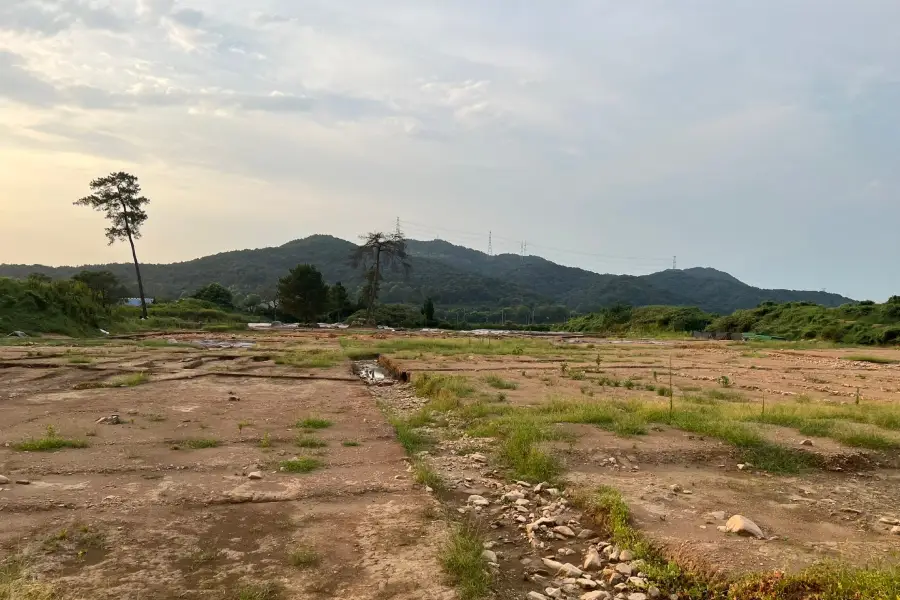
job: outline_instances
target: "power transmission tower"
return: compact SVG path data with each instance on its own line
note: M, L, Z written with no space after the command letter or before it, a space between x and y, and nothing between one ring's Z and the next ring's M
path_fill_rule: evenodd
M399 215L396 219L396 233L399 235L401 233L400 224L400 220Z
M493 257L492 244L492 233L490 230L489 233L488 253L488 254Z
M677 256L673 256L672 268L674 271L677 267Z

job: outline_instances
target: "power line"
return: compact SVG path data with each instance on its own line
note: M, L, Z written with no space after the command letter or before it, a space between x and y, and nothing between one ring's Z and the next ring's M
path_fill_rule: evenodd
M621 256L567 249L530 242L531 247L558 252L582 255L611 260L618 260L637 261L658 264L668 264L668 258L641 256ZM470 237L480 238L483 233L455 229L403 220L404 226L411 225L415 228L420 228L430 232L437 231L444 231ZM494 234L490 232L491 238L517 243L521 254L526 254L528 242Z

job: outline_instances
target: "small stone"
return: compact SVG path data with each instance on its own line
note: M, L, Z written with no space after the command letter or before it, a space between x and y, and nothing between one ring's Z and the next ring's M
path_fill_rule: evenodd
M602 590L598 590L594 591L588 592L580 596L580 600L611 600L612 596L609 592Z
M263 478L263 474L259 471L253 471L247 475L248 478L252 480L259 480Z
M647 598L646 594L638 592L634 593L633 593L628 596L628 600L647 600Z
M515 500L515 505L518 507L525 507L530 505L531 503L528 499L522 498Z
M553 527L553 531L562 535L566 537L575 537L575 533L570 527L564 525Z
M737 468L742 471L751 469L752 468L752 464L748 463L737 464Z
M549 569L554 572L559 572L563 567L563 563L547 558L543 558L542 563Z
M571 548L567 547L563 547L558 550L557 553L560 556L569 556L577 553L576 552L576 551Z
M647 592L650 598L653 599L657 598L661 596L661 592L660 591L657 587L652 586L648 588Z
M708 516L716 520L725 520L726 516L724 511L716 511L708 513Z
M525 495L521 491L515 490L506 493L500 498L504 501L511 502L515 502L519 500L525 499Z
M4 485L9 483L10 481L7 477L0 475L0 485Z
M563 594L561 589L552 587L546 587L545 590L545 595L550 598L561 598Z
M478 495L470 495L467 501L469 504L473 504L477 506L488 506L490 503L490 501L482 496Z
M488 459L485 455L478 453L473 453L468 456L468 458L474 461L481 463L486 463Z
M233 402L240 401L241 399L240 397L235 395L232 395L228 397L228 401Z
M566 576L578 578L584 575L583 571L570 563L566 563L562 565L561 570Z
M681 485L676 483L669 486L672 491L676 493L679 493L683 491L683 489Z
M527 595L527 600L548 600L546 596L542 594L535 591L530 591Z
M632 568L630 564L624 563L618 563L615 568L616 572L626 577L630 577L632 574Z
M628 578L628 584L632 587L640 589L643 589L647 587L647 583L646 580L640 577L635 577L633 576Z
M482 558L490 563L498 563L498 558L495 552L485 549L482 553Z
M597 582L590 579L580 578L575 582L583 588L589 589L593 589L597 587Z
M900 520L894 518L888 517L883 517L879 519L880 523L888 525L900 525ZM0 476L0 483L3 483L2 478Z
M587 529L582 529L578 534L578 539L587 539L593 537L594 537L595 533L593 530Z
M813 444L812 440L808 439L805 439L800 442L800 445L805 446L813 446Z
M595 548L590 547L585 555L582 569L600 569L603 564L600 554Z
M890 531L891 534L900 536L900 526L893 526L891 530Z
M751 536L758 538L764 538L765 536L759 527L751 520L741 515L733 515L726 523L724 530L730 533L736 533L740 535Z
M634 555L632 551L625 549L627 550L621 550L619 554L619 560L623 562L628 562L634 560Z
M21 485L28 485L31 483L30 480L24 479L15 480L15 483Z

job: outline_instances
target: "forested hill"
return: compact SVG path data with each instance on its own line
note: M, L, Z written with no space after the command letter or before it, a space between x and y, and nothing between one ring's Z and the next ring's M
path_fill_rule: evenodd
M427 295L443 306L493 307L542 304L557 304L582 313L619 302L634 305L682 305L697 306L709 312L729 313L737 309L754 307L764 301L807 301L829 306L836 306L853 300L836 294L812 291L768 290L752 287L723 272L708 268L669 270L643 276L601 274L557 264L539 257L505 254L494 256L439 240L429 241L409 240L412 268L407 280L399 273L386 272L381 301L420 303ZM148 296L176 298L211 282L218 282L239 292L263 292L274 287L276 280L300 262L317 265L329 282L340 281L353 293L362 285L362 274L349 265L348 257L355 244L331 236L315 235L276 247L226 252L180 263L141 265ZM59 278L68 277L82 269L109 269L131 287L136 288L133 265L125 263L56 268L37 265L0 265L0 276L21 277L36 272Z

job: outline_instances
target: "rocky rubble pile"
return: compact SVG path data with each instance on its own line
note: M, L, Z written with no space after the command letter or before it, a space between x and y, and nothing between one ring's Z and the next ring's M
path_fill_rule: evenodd
M593 530L581 524L586 518L570 501L566 493L545 483L533 484L521 480L509 485L494 478L462 478L452 486L465 497L465 503L456 510L476 515L489 524L493 539L486 543L485 558L494 569L521 570L522 578L535 587L526 593L529 600L643 600L666 597L675 599L677 595L665 596L643 572L644 564L628 548L621 548L602 538ZM473 463L478 465L480 456L474 456Z

